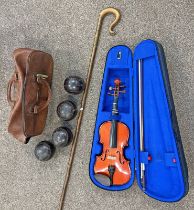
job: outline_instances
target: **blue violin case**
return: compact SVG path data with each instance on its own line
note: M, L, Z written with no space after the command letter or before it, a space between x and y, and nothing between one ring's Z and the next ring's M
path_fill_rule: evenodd
M169 80L166 62L164 52L162 47L158 42L151 40L144 40L136 46L134 53L126 46L115 46L109 50L106 61L102 84L95 126L89 169L90 178L95 185L105 190L116 191L124 190L131 187L136 176L139 187L143 191L140 179L140 164L145 163L145 181L146 185L144 193L151 197L164 202L174 202L179 200L187 194L188 190L188 172L179 130ZM130 131L130 135L128 141L128 146L124 148L124 154L126 159L130 160L131 178L125 185L118 185L106 186L102 184L95 178L94 169L94 165L96 160L96 156L101 154L103 145L100 143L99 128L103 122L111 120L111 115L113 98L107 95L110 86L114 86L114 80L119 78L125 86L126 93L119 96L118 106L119 114L119 121L127 125ZM144 151L140 151L138 92L138 61L140 58L143 62L143 99L144 115Z

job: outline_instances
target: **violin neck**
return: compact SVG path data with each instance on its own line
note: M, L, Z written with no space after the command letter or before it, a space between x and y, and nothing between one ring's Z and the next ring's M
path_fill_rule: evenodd
M114 99L112 109L112 115L118 115L118 96L114 96Z
M113 119L111 122L111 126L110 139L110 148L117 148L117 121ZM118 111L118 96L114 96L114 98L112 110L112 115L115 116L113 115L117 115L119 114Z

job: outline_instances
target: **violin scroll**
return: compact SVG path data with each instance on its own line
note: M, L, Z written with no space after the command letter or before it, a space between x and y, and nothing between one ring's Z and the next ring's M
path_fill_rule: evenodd
M119 96L120 93L126 93L125 86L123 85L122 84L120 79L115 79L114 81L115 87L110 86L109 89L109 91L113 91L113 94L112 92L108 92L108 95L117 96Z

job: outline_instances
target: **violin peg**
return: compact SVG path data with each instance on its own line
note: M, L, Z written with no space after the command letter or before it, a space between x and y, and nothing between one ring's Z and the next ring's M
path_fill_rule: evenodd
M126 93L126 90L121 90L123 91L118 91L121 93Z
M111 86L109 88L110 91L115 90L117 89Z
M113 96L115 95L111 93L110 93L107 94Z

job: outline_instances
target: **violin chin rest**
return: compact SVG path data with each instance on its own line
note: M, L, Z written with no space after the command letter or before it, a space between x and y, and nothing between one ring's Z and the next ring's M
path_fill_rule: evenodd
M110 183L110 178L107 176L103 174L95 174L94 176L96 180L100 183L105 186L110 186L111 182Z

